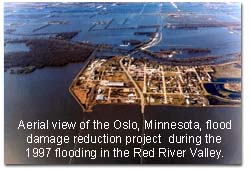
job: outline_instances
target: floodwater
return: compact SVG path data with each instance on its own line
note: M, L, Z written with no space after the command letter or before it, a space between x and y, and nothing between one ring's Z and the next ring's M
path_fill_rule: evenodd
M168 3L123 3L119 4L113 3L88 3L74 4L52 3L37 3L33 6L11 3L5 3L4 24L4 31L15 30L13 33L5 33L5 39L20 38L41 37L48 36L54 33L74 31L80 31L80 33L71 40L76 41L83 41L98 44L102 43L111 45L119 48L123 40L131 40L148 41L150 37L143 35L135 35L134 32L154 32L157 28L146 28L143 26L148 26L159 25L162 32L162 40L150 49L154 51L158 51L162 49L179 48L209 48L211 53L205 55L222 55L241 52L241 28L232 29L225 27L202 27L195 30L191 29L168 29L164 27L168 24L174 24L178 23L185 24L199 24L220 22L237 24L241 25L241 5L237 3L226 4L222 3L175 3L175 5ZM45 26L49 21L64 21L64 24L52 24ZM178 13L182 14L175 17L171 15ZM185 55L191 58L192 55ZM175 57L184 57L181 55ZM94 26L92 30L89 29Z
M59 146L48 144L32 144L28 145L25 141L25 137L30 134L37 135L65 135L65 131L61 130L29 130L25 131L16 129L20 120L27 121L44 121L46 120L55 121L59 120L64 121L75 121L79 123L83 120L91 120L108 121L111 125L114 120L127 121L136 121L141 128L142 124L142 118L139 105L101 105L94 107L94 111L90 113L83 113L80 107L68 91L68 88L72 80L83 64L70 64L64 67L39 69L31 74L21 75L4 74L5 108L5 163L18 164L40 164L97 163L107 163L118 164L122 163L139 164L141 159L137 156L136 158L131 157L127 158L102 158L98 157L94 160L89 158L73 158L71 161L70 158L27 158L25 150L29 147L51 147L55 149ZM211 159L201 159L200 161L189 156L185 159L162 158L157 159L151 158L144 158L142 163L217 163L236 164L241 162L241 107L210 107L206 108L198 107L189 107L153 106L146 106L145 117L147 120L168 121L199 121L204 126L204 122L208 120L221 121L227 121L232 120L233 124L232 130L209 131L212 135L221 135L223 138L223 142L214 148L223 148L224 158L219 160ZM72 142L68 144L64 144L59 148L66 149L81 148L94 149L98 149L102 148L111 150L116 147L132 151L134 146L140 148L138 143L125 146L125 144L79 144L75 146ZM142 131L128 130L117 130L113 129L96 131L91 128L88 130L81 130L79 134L84 135L88 134L97 135L101 135L107 133L110 135L120 135L123 137L127 135L140 135ZM151 135L161 133L165 141L170 134L174 133L183 135L187 134L197 134L197 131L153 130L146 130L144 134ZM182 148L186 147L195 146L190 144L180 144L175 146L164 143L155 145L147 144L145 148L150 149L160 147ZM67 135L72 137L78 134L80 130L75 130L67 131ZM199 134L204 135L207 131L203 131Z
M69 86L74 77L81 68L81 64L72 64L64 67L56 68L48 68L40 70L37 70L31 74L19 75L5 73L4 78L4 89L5 93L4 97L5 115L5 163L45 163L49 160L32 160L27 159L25 150L27 149L27 145L25 143L25 136L31 133L36 134L44 134L40 131L18 131L17 128L20 120L27 121L34 121L38 120L43 121L47 120L54 121L60 120L65 121L81 121L82 117L82 110L68 91ZM56 135L65 134L65 131L46 131L45 134ZM67 160L55 160L50 163L67 163ZM69 131L69 135L76 135L78 131ZM72 148L74 144L64 144L66 145L63 147Z
M13 52L29 52L30 49L29 48L25 43L7 43L4 48L4 52L6 53Z

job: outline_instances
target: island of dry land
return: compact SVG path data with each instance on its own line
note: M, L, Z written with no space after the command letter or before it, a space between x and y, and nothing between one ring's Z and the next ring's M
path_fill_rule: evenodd
M225 89L240 92L239 87L241 85L240 81L231 83L232 82L217 82L213 80L222 76L224 76L219 72L227 70L229 76L237 72L236 76L240 78L241 69L238 67L239 61L226 64L214 65L204 65L194 66L179 65L177 66L161 64L157 62L148 60L124 56L115 56L117 57L105 58L99 58L93 59L81 70L72 83L70 90L73 95L82 107L84 111L92 111L94 105L99 104L141 104L143 113L145 105L164 105L187 106L213 106L217 100L217 105L224 104L232 106L240 106L241 98L232 98L231 96L221 89L217 88L217 84L221 84L225 86ZM215 88L216 92L212 92L206 88L207 83ZM210 98L214 102L210 104Z

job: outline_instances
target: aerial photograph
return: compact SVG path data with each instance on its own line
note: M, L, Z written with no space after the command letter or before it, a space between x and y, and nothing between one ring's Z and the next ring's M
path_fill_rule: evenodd
M155 2L116 2L109 3L101 2L24 2L4 2L4 150L5 164L241 164L241 121L242 117L241 100L242 79L241 74L242 63L241 56L241 3ZM223 139L221 143L215 146L210 143L194 147L200 148L223 148L223 158L215 159L203 157L198 159L189 155L182 158L168 157L133 156L116 158L112 156L104 158L98 157L63 157L53 156L40 158L27 156L27 147L45 148L50 147L53 151L59 147L50 143L28 144L25 139L28 134L61 136L66 134L63 129L53 130L17 130L19 120L28 121L57 121L80 122L88 120L96 120L112 123L117 120L124 122L137 122L140 130L129 129L111 129L107 130L81 129L77 128L67 132L69 137L91 135L104 137L134 135L154 135L160 133L164 139L174 133L178 135L198 134L205 135L207 131L197 131L193 129L188 131L171 129L166 130L152 129L144 129L145 120L174 122L199 121L203 130L207 120L222 122L232 121L232 130L226 130L210 131L215 135L220 135ZM61 144L60 149L70 150L87 149L106 149L121 148L131 151L135 148L146 150L162 147L169 148L186 148L193 147L193 143L168 144L166 143L148 144L135 143L128 145L121 143L89 142L75 143L70 142Z

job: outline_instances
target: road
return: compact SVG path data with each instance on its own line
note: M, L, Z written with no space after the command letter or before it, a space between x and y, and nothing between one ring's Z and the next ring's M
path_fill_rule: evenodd
M145 131L144 127L145 117L144 113L145 107L145 99L144 95L142 91L137 84L133 79L127 69L124 67L123 62L122 62L125 57L129 57L137 53L137 52L144 51L153 46L154 46L159 43L162 39L163 18L162 14L160 20L161 20L161 24L160 24L159 28L157 28L156 32L155 37L151 39L148 43L143 44L143 45L138 47L134 49L128 54L120 59L119 63L121 67L127 76L133 84L135 86L136 90L138 93L140 97L141 101L141 105L142 121L142 130L141 134L144 135L144 131ZM144 147L145 146L141 145L141 151L143 154ZM140 162L142 165L143 163L143 157L142 155ZM144 72L144 87L145 85L145 78L146 74ZM144 67L144 71L146 71L146 64ZM164 93L165 95L165 103L166 101L166 93ZM145 6L144 4L142 11L144 10ZM147 90L143 88L143 91ZM162 6L161 7L162 9Z
M122 62L124 58L121 58L119 62L120 65L123 70L129 79L133 84L136 89L136 90L138 93L140 97L141 103L141 112L144 113L145 103L145 99L143 94L141 90L134 80L133 79L125 67Z
M163 88L164 100L164 104L168 103L167 102L167 98L166 89L166 84L165 77L162 65L160 68L161 70L162 78Z
M161 25L157 30L156 36L149 41L149 42L144 44L144 45L137 48L136 48L120 60L120 65L123 70L127 76L133 84L135 86L136 90L138 93L140 97L141 101L141 112L144 113L145 103L145 99L142 91L133 79L128 71L124 66L122 62L125 57L129 57L136 53L147 49L157 44L161 41L162 37L162 22ZM161 15L161 19L162 21L162 17ZM165 96L165 100L166 102L166 98Z

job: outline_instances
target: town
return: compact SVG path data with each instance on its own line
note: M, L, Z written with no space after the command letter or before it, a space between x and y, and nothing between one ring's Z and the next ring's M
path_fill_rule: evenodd
M154 61L139 59L131 57L126 57L117 56L109 58L99 58L93 59L82 69L73 82L70 89L74 96L85 111L92 111L94 105L99 104L141 104L142 108L142 112L144 112L144 105L184 105L206 106L210 104L206 96L208 94L203 84L211 81L210 73L214 71L212 67L207 65L201 66L171 66L160 64Z

